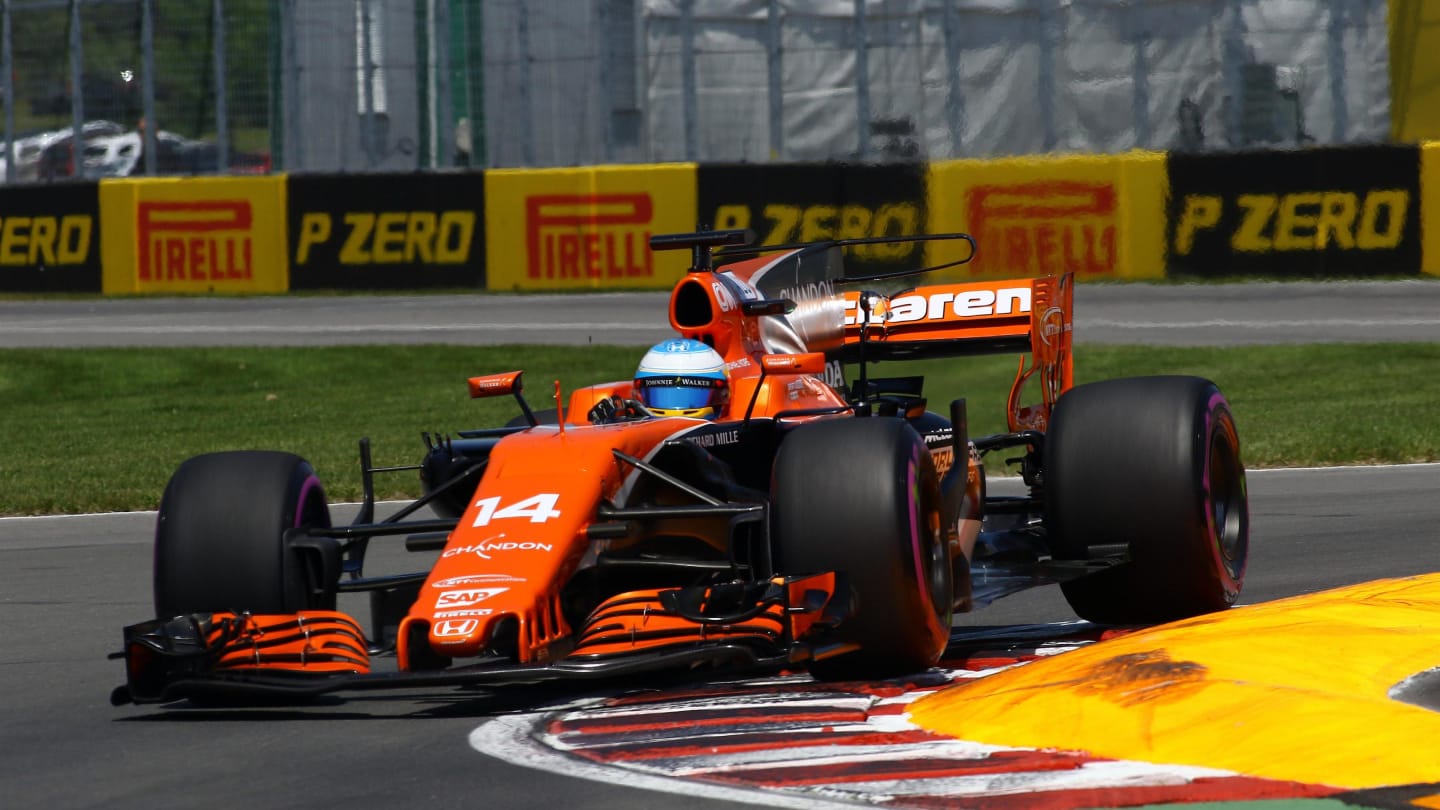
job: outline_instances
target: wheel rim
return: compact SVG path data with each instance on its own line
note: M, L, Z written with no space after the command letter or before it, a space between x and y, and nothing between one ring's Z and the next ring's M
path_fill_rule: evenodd
M909 557L913 560L915 581L921 596L921 604L930 614L927 621L930 625L929 631L943 648L943 637L948 637L952 593L946 547L940 529L942 519L940 514L938 484L927 458L923 464L920 455L926 451L922 448L917 450L906 466L906 491L908 498Z
M917 573L928 598L931 611L940 627L948 630L952 593L948 560L941 530L941 515L937 503L937 495L921 480L912 465L911 497L914 505L912 515L914 529L918 535Z
M927 572L932 609L942 625L947 624L950 609L951 593L949 578L949 566L939 528L939 512L931 512L921 517L926 519L924 524L928 542Z
M1229 431L1223 426L1212 437L1209 458L1208 478L1210 486L1210 517L1218 561L1231 582L1238 580L1244 569L1248 551L1247 513L1244 476Z

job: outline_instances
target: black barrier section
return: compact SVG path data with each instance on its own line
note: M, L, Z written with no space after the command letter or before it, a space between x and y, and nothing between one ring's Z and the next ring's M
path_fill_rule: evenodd
M1167 206L1167 273L1219 277L1250 274L1321 277L1355 277L1419 273L1421 265L1419 148L1413 145L1373 146L1214 154L1170 154L1167 160L1170 191Z
M102 289L98 192L98 182L91 181L5 187L0 193L0 290L15 292L78 292L99 293Z
M431 287L483 288L485 282L484 215L484 181L482 172L431 174L290 175L287 181L288 209L287 218L291 289L411 289Z
M699 224L720 229L749 228L756 232L762 244L779 244L830 239L922 234L926 228L925 199L925 165L916 163L873 165L835 164L750 165L746 164L702 164L698 170ZM909 244L860 246L847 251L845 262L847 274L864 274L920 267L923 260L923 245Z

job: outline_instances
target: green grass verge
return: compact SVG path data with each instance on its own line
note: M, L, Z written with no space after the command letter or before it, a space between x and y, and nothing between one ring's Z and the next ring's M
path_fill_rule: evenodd
M415 464L423 454L421 431L441 433L500 424L518 412L510 398L474 401L466 397L465 377L523 367L533 408L548 407L554 379L573 387L629 376L639 358L637 349L608 347L536 347L386 346L382 347L0 350L0 515L154 509L172 470L188 456L207 451L247 448L282 449L302 454L317 467L333 501L359 497L357 439L371 437L376 464ZM1440 344L1260 346L1224 349L1081 346L1076 349L1077 382L1141 374L1183 373L1208 377L1218 382L1232 402L1248 467L1440 460ZM944 412L951 396L967 396L973 435L1003 431L1004 400L1018 361L1013 355L879 366L875 375L925 373L932 408ZM414 473L397 473L378 480L382 498L418 495Z

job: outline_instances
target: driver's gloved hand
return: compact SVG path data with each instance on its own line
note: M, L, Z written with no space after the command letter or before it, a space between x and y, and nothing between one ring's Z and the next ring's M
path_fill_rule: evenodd
M587 418L591 423L599 424L643 418L649 415L641 403L635 400L625 399L617 396L613 396L597 402L587 414Z

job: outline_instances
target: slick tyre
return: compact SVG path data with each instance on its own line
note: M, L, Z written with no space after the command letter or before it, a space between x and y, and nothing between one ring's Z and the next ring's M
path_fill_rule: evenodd
M1077 560L1097 558L1118 547L1128 547L1130 561L1062 584L1063 595L1081 618L1100 623L1149 624L1224 610L1234 603L1242 587L1248 558L1248 508L1245 478L1236 427L1226 399L1212 382L1197 377L1163 376L1111 380L1072 388L1058 401L1044 445L1044 482L1048 533L1055 558Z
M233 451L196 456L183 463L173 475L163 495L159 511L154 560L154 597L157 616L166 617L197 612L246 611L262 614L291 613L307 609L334 609L334 583L328 583L322 595L315 595L313 570L309 572L299 551L286 545L283 534L291 528L331 526L325 493L311 465L299 456L272 451Z
M774 467L772 487L777 570L788 575L834 571L842 575L854 600L854 614L835 627L833 641L855 646L851 652L811 662L810 672L819 680L846 680L896 676L925 670L938 660L948 641L953 589L948 545L942 532L940 490L933 462L921 438L903 420L876 417L825 421L798 428L782 442Z

